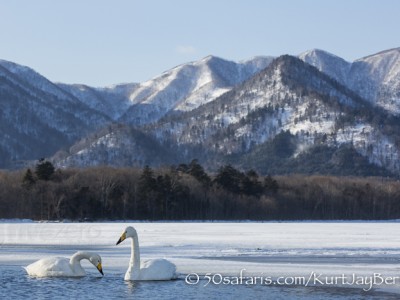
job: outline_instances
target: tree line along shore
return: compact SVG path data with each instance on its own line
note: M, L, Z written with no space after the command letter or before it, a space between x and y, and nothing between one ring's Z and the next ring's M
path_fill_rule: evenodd
M229 220L383 220L400 218L400 184L397 180L378 177L353 177L289 175L283 176L261 176L253 170L241 171L229 165L221 166L215 174L207 173L197 160L175 166L155 168L124 168L96 167L80 169L55 169L51 162L41 159L34 168L17 171L0 171L0 218L26 218L36 220L62 220L67 219L76 221L107 220Z

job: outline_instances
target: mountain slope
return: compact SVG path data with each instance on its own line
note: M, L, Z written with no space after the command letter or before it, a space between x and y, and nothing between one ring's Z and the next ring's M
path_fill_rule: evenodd
M377 53L357 60L352 63L349 63L340 58L321 50L314 50L303 53L299 57L306 62L316 67L320 70L357 93L362 97L383 108L392 113L400 114L400 48L396 48Z
M279 132L287 130L296 137L296 150L292 153L295 156L315 145L322 143L330 147L337 147L343 144L351 144L358 153L367 157L371 163L384 167L394 172L399 172L399 159L398 138L393 132L393 127L398 129L399 120L374 107L355 93L315 68L293 57L284 56L275 60L267 69L210 103L180 116L162 119L157 125L147 128L158 138L167 142L176 143L182 147L197 145L206 153L203 159L209 159L217 154L224 156L249 152L256 146L273 139Z
M94 166L111 165L119 167L136 166L142 167L146 165L158 166L171 164L177 161L177 155L166 147L162 145L155 139L134 128L123 125L112 125L88 137L81 140L69 149L68 152L58 153L53 158L58 167L81 167Z
M81 84L65 84L59 83L58 86L64 90L71 94L84 104L88 106L92 109L106 115L116 121L131 105L129 98L130 94L137 89L138 85L137 83L127 84L121 84L109 87L101 88L96 88Z
M95 165L136 166L178 163L197 158L211 170L222 164L230 163L241 168L252 167L263 173L284 173L291 170L297 172L391 176L400 174L400 117L397 112L400 92L399 49L392 49L363 58L352 63L321 50L312 50L300 55L300 59L286 55L273 60L269 57L257 57L248 61L237 63L211 56L198 61L178 66L149 81L139 84L125 84L104 88L96 88L80 85L54 84L31 69L0 60L0 135L0 167L11 167L17 160L35 159L57 153L53 158L57 166L86 166Z
M400 130L398 117L389 115L382 109L377 108L354 92L312 66L294 57L283 56L276 59L265 69L213 100L202 105L197 108L176 114L168 114L155 123L146 125L142 129L152 136L170 153L177 153L177 163L197 157L209 168L216 169L220 163L228 163L245 168L250 165L261 172L282 172L286 169L301 170L316 170L301 163L309 157L325 148L327 168L319 168L320 172L330 172L345 175L351 174L351 170L360 174L386 175L399 172L399 151L400 137L393 133ZM102 135L99 139L91 142L91 146L78 151L71 151L73 159L72 165L78 164L87 165L91 163L90 157L104 156L106 162L117 165L123 160L113 149L126 149L125 145L134 144L133 150L124 153L147 152L142 147L117 127L110 132L111 136ZM343 157L352 158L357 162L350 168L339 167L343 161ZM270 156L263 156L259 152L274 153L266 149L276 149L278 154L272 163ZM161 161L162 151L148 160ZM104 146L100 151L99 144L111 144L104 153ZM286 142L282 135L285 131L291 136ZM80 151L85 151L81 161L76 159ZM70 157L63 160L62 165L70 165ZM118 140L113 137L122 135L124 138ZM258 161L255 166L250 161Z
M138 124L137 120L144 115L143 108L151 116L142 121L145 123L157 120L171 110L179 111L196 107L203 101L210 101L233 86L266 66L272 59L265 57L258 57L248 61L239 63L230 62L214 57L208 57L201 61L180 66L155 79L142 84L124 84L103 88L95 88L83 85L55 84L28 67L22 66L8 61L0 60L1 90L2 126L1 133L3 137L0 147L0 152L2 156L0 167L12 167L18 161L30 160L45 156L49 156L59 150L69 146L81 138L105 126L114 120L120 120L120 122ZM139 98L145 93L152 93L144 102ZM163 106L160 102L169 102ZM179 92L171 94L174 89ZM167 100L165 95L171 96Z
M189 111L213 100L220 95L228 91L234 86L247 79L264 68L272 61L272 57L257 57L248 61L237 63L224 60L213 56L209 56L199 61L178 66L166 72L155 78L141 84L129 97L132 105L127 111L119 120L124 123L140 125L151 123L156 121L168 113L173 112Z
M110 121L108 117L91 109L31 69L4 61L0 61L0 133L2 138L0 142L0 151L3 155L0 163L0 167L13 167L16 161L36 159L43 156L48 156L63 147L72 143L80 137L104 125Z

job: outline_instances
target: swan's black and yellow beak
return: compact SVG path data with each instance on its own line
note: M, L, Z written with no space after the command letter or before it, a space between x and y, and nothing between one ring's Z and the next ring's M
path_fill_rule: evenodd
M104 274L102 270L102 266L101 263L97 263L99 264L96 266L99 272L104 276Z
M117 246L119 244L126 239L126 233L124 232L119 239L116 244Z

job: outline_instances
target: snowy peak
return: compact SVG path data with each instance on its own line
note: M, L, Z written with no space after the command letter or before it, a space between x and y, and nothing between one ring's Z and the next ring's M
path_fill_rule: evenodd
M192 62L195 64L200 64L207 63L211 61L225 61L227 62L228 60L221 58L217 56L211 55L209 55L205 57L199 60L200 61Z
M209 67L218 78L220 80L228 86L233 86L238 84L246 80L258 72L265 68L273 61L274 57L259 56L249 60L238 62L229 61L214 57L207 62Z
M367 70L369 74L368 75L372 77L375 82L381 83L385 83L390 81L394 79L400 74L400 48L397 48L389 50L383 51L360 59L355 61L355 64L367 64L368 66Z
M322 72L330 76L336 80L342 83L347 80L347 75L349 71L351 64L343 59L337 56L325 51L317 49L313 49L303 53L299 55L299 58L309 64L314 66Z
M21 161L51 155L61 148L72 143L77 139L107 124L111 120L104 115L82 103L74 96L48 80L32 69L5 61L0 61L0 134L2 138L0 142L0 152L2 157L0 161L0 167L14 168Z
M388 57L399 56L400 54L400 47L396 48L394 48L381 51L377 53L369 55L359 59L357 60L367 60L371 58L380 57L380 58L384 57Z
M316 82L315 77L318 77L318 80L322 80L330 84L333 84L333 79L325 73L320 71L315 67L311 65L296 57L288 55L284 55L274 60L270 67L279 70L280 75L281 79L285 82L289 82L295 83L300 86L305 87L312 85Z
M357 60L351 64L336 56L320 50L310 50L298 56L304 61L314 66L323 72L349 88L372 103L383 108L391 113L400 114L400 48L396 48L377 53Z
M304 52L297 56L301 59L304 60L310 60L314 59L317 61L321 59L330 60L340 60L344 62L346 62L345 60L337 56L336 55L324 50L318 49L315 48Z
M0 59L0 65L5 68L9 71L14 74L22 74L31 73L35 73L38 74L34 70L26 66L20 65L13 62L8 61Z
M396 115L400 114L400 49L396 48L371 55L355 61L352 65L349 75L349 80L348 84L350 88L357 92L363 97L375 104Z
M0 60L0 67L2 67L6 70L11 74L12 74L14 79L16 79L24 85L29 85L45 93L50 94L60 100L68 102L76 103L79 101L75 98L62 89L34 70L28 67L4 60Z
M178 66L150 80L143 83L129 96L132 106L121 118L121 121L133 124L145 124L155 122L167 114L174 112L189 111L194 109L215 99L219 96L228 91L234 86L246 80L269 64L272 59L268 57L258 57L253 60L242 63L237 63L219 58L214 56L208 56L198 61L189 63Z
M259 161L253 167L268 170L270 151L276 151L276 159L290 147L285 159L289 159L292 154L294 158L317 145L323 145L328 149L336 149L346 145L353 144L348 148L351 155L368 155L369 161L392 170L398 170L397 159L385 160L379 154L385 148L390 149L395 146L386 135L386 143L376 143L376 137L385 135L370 124L371 105L353 92L316 68L295 57L284 55L274 60L266 69L209 103L182 115L172 116L159 122L148 128L157 138L170 145L177 144L189 154L192 147L196 146L196 156L203 155L200 159L216 164L226 156L235 158L234 163L238 163L242 157L251 157L250 162ZM398 157L400 152L396 150L389 154ZM281 144L283 138L287 144ZM283 147L278 152L277 147ZM245 166L249 163L244 161Z
M161 138L168 137L173 137L175 142L182 145L202 144L207 149L226 154L235 153L264 142L271 138L285 128L291 130L295 133L305 130L313 134L319 128L332 127L334 116L329 116L329 126L321 126L321 118L311 123L308 117L302 116L310 114L318 107L322 114L329 115L329 105L342 105L352 107L359 105L359 98L352 99L353 93L326 75L295 57L285 55L276 59L265 69L250 79L232 89L231 91L222 95L215 100L194 110L189 113L163 120L154 126L155 135ZM295 111L301 114L296 116ZM323 101L321 94L325 97Z
M362 156L365 167L370 163L400 175L399 122L397 115L400 111L400 84L399 49L393 49L368 56L351 63L325 51L313 49L296 57L285 55L275 59L271 57L255 57L249 60L236 62L212 56L177 66L145 82L98 88L82 85L54 84L30 68L0 60L0 132L5 138L0 143L0 166L9 166L11 161L47 156L63 148L54 158L61 166L84 166L106 164L121 166L150 164L177 163L197 157L211 167L227 162L246 168L250 165L255 168L262 167L263 173L278 169L287 162L287 171L296 159L323 153L322 157L335 162L335 155Z

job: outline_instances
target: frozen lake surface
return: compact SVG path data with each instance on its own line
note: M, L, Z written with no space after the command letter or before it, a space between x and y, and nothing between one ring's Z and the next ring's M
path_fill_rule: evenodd
M263 298L280 299L398 299L400 291L400 222L324 222L208 223L40 223L3 221L0 225L0 298L16 298L49 299L58 298L111 299L141 297L147 299L183 299L230 298L257 299ZM133 225L138 231L142 259L153 258L166 258L176 264L180 275L178 280L167 282L125 282L123 278L130 258L130 243L126 241L117 246L115 244L126 225ZM40 279L29 277L22 267L44 257L55 256L69 257L78 250L98 252L102 257L104 277L87 261L82 263L89 276L80 279L64 278L50 278Z

